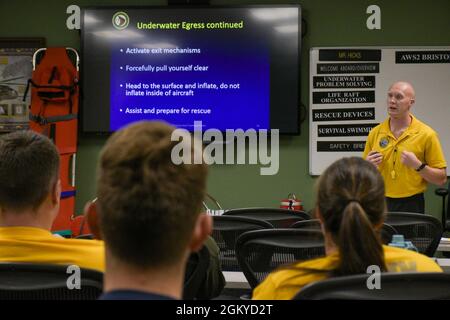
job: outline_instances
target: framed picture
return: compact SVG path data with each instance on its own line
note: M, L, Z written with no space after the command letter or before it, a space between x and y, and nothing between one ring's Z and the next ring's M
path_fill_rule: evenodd
M45 38L0 38L0 133L4 133L18 130L29 129L29 121L28 117L31 91L29 91L24 101L24 96L28 81L32 75L32 61L33 55L36 50L45 46Z

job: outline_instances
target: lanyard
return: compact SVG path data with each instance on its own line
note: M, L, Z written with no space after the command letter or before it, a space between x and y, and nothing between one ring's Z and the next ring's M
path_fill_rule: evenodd
M397 175L395 169L396 160L397 156L397 148L395 145L393 155L393 168L391 172L391 177L394 181L396 179Z

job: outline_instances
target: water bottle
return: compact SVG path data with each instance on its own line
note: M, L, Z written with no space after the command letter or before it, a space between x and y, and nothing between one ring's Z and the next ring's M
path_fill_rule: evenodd
M389 246L401 248L413 251L418 252L418 250L411 241L405 241L404 237L405 236L396 234L397 235L393 235L392 240L393 241L389 243Z

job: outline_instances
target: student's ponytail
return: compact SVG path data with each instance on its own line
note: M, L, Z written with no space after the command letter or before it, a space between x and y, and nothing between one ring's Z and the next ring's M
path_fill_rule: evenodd
M326 233L337 248L340 256L339 264L331 273L336 276L366 273L368 266L375 265L379 267L381 271L386 271L383 248L380 237L375 229L383 224L386 207L385 203L384 182L376 167L361 158L352 157L340 159L327 168L320 178L317 185L317 201L316 206Z
M338 268L334 270L333 275L337 276L366 273L369 265L377 265L382 271L386 271L383 249L379 237L361 205L357 200L352 199L347 202L342 217L341 224L338 236L336 240L340 255L340 264Z

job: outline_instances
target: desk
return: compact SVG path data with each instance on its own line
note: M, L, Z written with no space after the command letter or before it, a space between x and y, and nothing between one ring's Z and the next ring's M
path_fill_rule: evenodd
M249 289L251 288L243 273L241 272L235 272L225 271L223 272L226 282L226 288L235 289ZM448 258L433 258L443 270L446 273L450 273L450 259Z
M226 282L225 288L236 289L250 289L250 286L243 273L241 272L237 272L225 271L223 272Z
M441 241L437 249L437 251L450 251L450 245L449 238L441 238Z
M441 267L445 273L450 273L450 259L448 258L435 258L435 260Z

